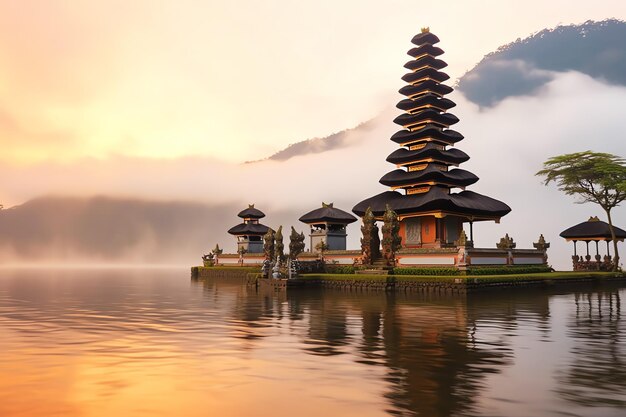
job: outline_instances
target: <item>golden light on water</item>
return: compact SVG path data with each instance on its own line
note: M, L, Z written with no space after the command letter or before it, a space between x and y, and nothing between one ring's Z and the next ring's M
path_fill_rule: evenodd
M74 351L69 343L66 351L51 352L45 348L21 348L19 352L4 356L0 391L11 395L1 395L0 416L81 416L100 417L115 415L133 416L150 415L159 416L184 415L189 417L210 415L231 416L258 415L260 409L267 407L276 415L288 415L291 410L299 409L298 414L304 416L317 416L324 409L343 415L352 415L355 403L361 402L365 393L375 398L380 388L369 382L358 380L340 387L332 380L325 386L315 383L315 371L302 375L295 362L288 366L276 367L269 352L256 352L247 357L239 357L242 353L207 350L205 357L188 358L178 347L167 344L155 344L130 338L103 341L81 353ZM347 358L330 358L327 364L353 374L352 364ZM63 339L78 341L83 337L79 334L65 334ZM379 416L378 411L360 410L360 416ZM3 331L3 337L19 340L21 335Z
M625 291L617 285L584 293L542 290L484 294L471 297L434 294L328 291L264 292L239 283L220 281L189 281L188 273L147 270L60 270L0 271L0 416L65 416L69 417L142 416L256 416L369 416L416 414L429 416L543 414L559 409L580 415L593 415L597 411L617 411L626 392L623 381L605 379L610 370L618 369L624 342L619 300ZM576 340L577 350L567 349Z

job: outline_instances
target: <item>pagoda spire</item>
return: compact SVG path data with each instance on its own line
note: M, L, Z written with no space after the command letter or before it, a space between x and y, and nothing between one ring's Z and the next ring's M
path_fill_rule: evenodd
M451 77L440 70L448 65L435 57L443 55L443 50L435 45L440 39L427 29L414 37L411 42L417 46L407 52L415 59L408 62L404 67L414 67L411 72L405 74L401 79L408 83L398 91L407 97L396 106L405 112L394 119L394 123L404 127L391 139L403 138L400 142L401 148L388 156L387 161L396 164L397 169L388 173L381 178L380 182L395 189L402 189L407 195L428 192L433 185L448 188L464 188L478 181L478 177L466 170L450 168L470 159L468 155L458 149L450 150L446 148L462 140L464 136L449 128L460 120L448 110L456 105L452 100L443 97L454 90L443 83ZM421 62L421 66L413 66L410 62Z
M446 218L448 226L442 225L437 221L435 239L441 240L457 238L463 221L490 220L499 221L500 217L510 212L510 207L499 201L464 189L480 180L472 173L457 166L469 160L469 155L453 146L465 138L462 134L451 128L460 120L448 111L457 105L447 97L454 89L444 83L451 78L441 70L447 67L447 63L439 58L445 52L437 45L441 40L427 28L423 28L421 32L412 38L413 47L407 52L411 59L403 66L410 71L401 78L406 84L398 92L406 97L399 101L396 107L404 112L393 120L403 128L390 138L401 147L387 156L387 161L395 165L395 169L382 176L379 182L392 190L364 200L353 208L353 212L361 217L369 206L377 218L382 218L387 203L401 218L432 217L438 219Z

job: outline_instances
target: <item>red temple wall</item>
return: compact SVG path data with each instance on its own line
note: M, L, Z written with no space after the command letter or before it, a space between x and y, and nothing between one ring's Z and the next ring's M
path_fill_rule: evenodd
M399 234L400 238L401 236L401 245L404 246L406 245L406 226L404 221L401 221L400 223Z
M434 216L421 217L421 236L422 244L428 244L436 242L436 220Z

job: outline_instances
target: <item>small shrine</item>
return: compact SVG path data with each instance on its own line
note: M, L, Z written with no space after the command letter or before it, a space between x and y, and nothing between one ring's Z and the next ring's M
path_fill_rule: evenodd
M470 223L469 241L473 242L473 223L477 221L497 221L512 210L503 202L465 189L478 181L478 177L469 171L456 167L470 159L468 155L454 146L465 137L458 132L449 128L460 120L447 111L457 104L444 96L452 92L453 88L443 84L450 77L441 70L448 65L438 57L445 52L434 44L440 43L438 37L425 28L411 40L415 47L407 52L413 58L403 66L411 71L401 78L408 83L398 91L406 97L396 105L405 112L393 121L403 128L390 138L401 147L387 156L387 161L395 165L396 169L384 175L379 182L392 189L362 201L353 207L353 212L362 218L369 207L377 220L381 220L387 205L398 214L403 248L442 248L454 246L463 229L463 223Z
M610 253L610 244L613 240L610 229L609 224L601 220L596 216L592 216L586 221L578 224L567 229L560 233L560 236L573 243L574 253L572 257L573 265L573 270L577 271L582 270L611 270L613 266L612 257ZM620 228L613 226L617 242L623 242L626 237L626 231ZM577 243L580 241L585 243L585 255L578 255L577 250ZM606 242L606 252L603 257L600 253L600 242ZM595 243L595 250L596 254L592 257L590 253L589 246L591 242Z
M263 253L263 236L268 232L269 227L259 223L259 219L265 217L264 213L254 207L253 203L249 207L241 211L237 216L243 219L243 223L237 225L228 230L228 233L237 237L237 243L238 253Z
M300 217L300 221L310 226L310 251L315 252L320 252L320 245L324 245L325 250L346 250L346 240L347 236L346 229L347 225L357 221L356 217L340 209L334 207L333 203L322 203L322 207L314 210Z

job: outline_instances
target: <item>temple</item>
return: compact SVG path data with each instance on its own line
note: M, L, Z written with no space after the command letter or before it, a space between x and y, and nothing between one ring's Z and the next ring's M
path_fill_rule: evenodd
M237 216L243 219L243 223L237 225L228 230L228 233L237 237L237 243L238 253L263 253L263 241L262 237L268 232L269 227L259 223L259 219L265 217L264 213L254 207L254 204L250 204L248 208L241 211Z
M380 183L392 189L362 201L352 208L354 213L362 217L367 209L371 208L377 220L381 220L387 205L397 213L400 221L400 233L403 248L441 248L454 246L463 229L463 223L467 222L470 226L469 240L473 242L473 222L489 220L499 222L500 218L510 212L510 207L504 203L489 197L464 189L478 181L478 177L469 171L457 167L470 158L467 154L456 148L450 148L464 138L459 132L449 128L460 120L448 111L456 104L444 96L452 92L452 88L443 83L450 77L441 70L448 65L438 58L444 51L435 45L440 40L426 28L411 40L416 46L407 52L413 58L403 66L411 71L401 78L408 83L398 91L406 97L396 105L405 112L393 121L403 127L390 138L401 147L386 157L397 168L380 178Z
M454 90L445 84L450 77L442 71L447 65L440 57L444 51L436 46L440 40L426 28L411 40L415 47L407 52L413 58L404 65L410 72L401 77L407 84L398 91L405 96L396 106L404 112L393 121L403 128L390 138L400 146L386 158L396 168L381 177L380 183L391 189L357 203L351 211L362 218L360 248L346 249L346 226L357 220L354 216L327 203L300 217L300 221L310 226L309 247L303 244L304 236L294 230L287 245L281 237L263 236L270 229L257 221L265 215L252 206L240 213L243 223L229 230L238 240L238 254L220 254L216 265L258 265L270 263L276 258L270 253L276 245L296 253L293 257L302 268L321 264L335 268L349 266L364 273L387 273L392 268L441 268L448 271L454 269L462 273L482 267L513 267L518 266L547 268L547 250L550 246L541 235L531 249L518 248L516 242L507 234L492 247L474 247L473 224L479 221L498 221L512 210L506 203L465 189L478 181L477 175L458 167L469 159L469 155L455 147L465 137L451 128L460 120L449 111L456 104L446 96ZM464 229L465 222L469 224L469 238Z
M357 219L349 213L334 207L333 203L328 204L322 203L322 207L314 210L300 217L300 221L310 226L310 245L311 251L319 252L319 246L323 243L328 250L346 250L346 226L351 223L355 222Z

